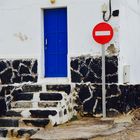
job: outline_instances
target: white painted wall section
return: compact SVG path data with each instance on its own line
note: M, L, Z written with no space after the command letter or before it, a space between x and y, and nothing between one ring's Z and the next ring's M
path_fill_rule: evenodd
M100 45L93 41L92 34L93 27L98 23L103 21L102 18L101 6L105 3L108 3L108 0L56 0L56 4L51 4L49 0L7 0L0 0L0 16L1 20L0 25L0 58L37 58L39 63L39 78L43 78L44 64L43 59L44 57L43 52L44 48L43 41L43 14L42 9L51 8L67 7L68 11L68 42L69 58L73 56L88 55L86 54L95 55L101 55L101 49ZM119 38L121 38L125 38L127 36L127 32L132 32L130 31L126 31L126 26L124 26L125 20L126 22L126 17L123 9L123 5L121 5L122 13L121 17L122 21L120 22L121 26L121 33L119 37L119 17L113 17L109 22L113 27L115 34L111 42L115 47L119 49ZM129 57L125 59L121 59L121 61L129 62L130 57L129 53L132 52L130 46L130 50L127 53L123 46L126 46L132 44L122 39L121 41L120 39L121 45L122 52L121 56L124 56L124 51L127 55ZM120 0L112 0L112 10L120 9ZM135 28L139 25L134 21L138 19L136 16L135 19L131 22L135 22ZM134 75L133 81L138 81L136 76ZM139 71L133 69L131 73L135 72L136 73ZM121 69L119 75L121 82L121 76L122 74ZM135 42L134 46L138 46L138 42ZM129 14L133 17L133 12ZM135 29L138 34L140 32ZM136 54L135 56L139 58ZM130 36L130 40L132 39ZM109 44L105 45L108 46Z
M120 34L119 38L120 46L120 63L121 63L119 68L120 70L120 83L123 83L123 66L126 65L130 65L130 83L133 84L131 83L135 84L140 83L140 74L139 76L140 68L140 64L139 66L140 60L140 4L139 0L132 0L134 1L128 0L123 0L121 1L120 12L121 10L120 17Z

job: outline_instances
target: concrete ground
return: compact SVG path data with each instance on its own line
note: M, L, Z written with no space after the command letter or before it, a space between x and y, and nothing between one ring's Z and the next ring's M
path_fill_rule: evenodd
M90 118L86 117L79 120L68 123L62 126L60 126L40 131L30 138L32 140L140 140L140 121L137 121L136 125L133 121L133 125L132 122L132 116L124 116L119 118L106 119L102 120L100 119ZM136 139L134 139L135 137L136 134Z

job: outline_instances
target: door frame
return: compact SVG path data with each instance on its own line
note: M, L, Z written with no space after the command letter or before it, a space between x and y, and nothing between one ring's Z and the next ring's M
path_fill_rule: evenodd
M69 47L69 20L68 16L69 18L68 14L69 16L68 7L66 6L56 6L54 7L42 7L41 10L41 20L40 18L41 22L41 54L39 63L40 63L39 67L41 68L40 71L40 76L39 81L44 82L46 82L50 84L58 84L58 83L62 84L67 83L67 84L71 82L70 64L70 60ZM55 78L51 77L53 78L49 77L45 77L45 59L44 44L44 10L51 9L58 9L60 8L66 8L67 10L67 51L68 49L67 56L67 77L53 77Z

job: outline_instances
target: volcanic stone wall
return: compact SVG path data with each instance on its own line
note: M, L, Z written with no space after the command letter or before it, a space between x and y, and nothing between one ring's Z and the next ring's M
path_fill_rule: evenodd
M76 101L77 105L75 108L76 110L84 113L85 114L97 115L102 113L102 75L101 77L102 70L102 66L101 57L96 57L90 56L86 55L88 56L83 56L75 57L71 58L71 79L72 83L75 83L75 93L77 98ZM107 114L109 115L113 115L130 111L130 110L135 108L140 107L140 85L119 85L118 82L118 56L116 55L114 56L106 56L106 76L105 74L106 80L106 100Z
M46 85L46 91L55 91L55 93L59 93L62 91L73 96L71 99L77 103L73 105L75 110L82 112L85 114L90 114L94 115L102 113L102 78L101 74L102 70L101 58L100 56L96 57L91 56L87 55L88 56L83 56L75 57L71 58L71 83L62 85L61 84L53 85ZM33 59L15 60L8 60L0 59L0 80L1 84L0 89L0 115L4 114L11 109L11 105L16 106L20 104L13 104L13 100L19 100L19 98L25 99L32 102L34 94L32 92L42 92L42 85L38 86L32 86L25 82L29 82L33 83L37 82L38 77L37 72L38 67L37 60ZM128 112L130 110L135 108L140 107L140 85L118 85L118 56L106 56L106 101L107 111L108 115L112 114ZM45 98L50 98L47 93L40 93L39 101ZM13 83L26 83L26 85L21 84L20 88L16 87ZM45 107L46 103L45 104L39 103L39 106ZM58 94L52 94L55 96ZM25 104L29 105L30 108L30 104ZM31 92L30 94L27 92Z
M0 83L1 85L6 84L22 83L25 82L37 82L38 77L37 74L37 60L33 59L18 59L14 60L0 59Z
M71 81L74 83L88 83L86 82L95 83L102 83L102 75L101 77L102 69L102 62L101 57L83 56L79 56L81 57L76 57L71 59ZM116 56L108 56L104 59L106 59L106 83L118 83L118 57Z
M58 121L59 117L61 118L65 117L65 119L67 119L71 116L73 108L71 94L70 96L71 90L71 86L69 85L46 85L46 91L42 91L42 85L36 84L25 84L21 85L13 85L1 86L0 93L0 116L16 116L21 117L23 116L22 112L26 111L27 114L30 114L30 117L34 117L38 118L39 117L43 117L42 114L44 112L46 116L47 117L52 114L55 114L51 116L56 116L56 120L53 121ZM16 108L20 109L22 109L16 112L15 110L12 110ZM33 104L36 103L38 104ZM66 120L61 120L64 121Z
M140 107L140 85L123 85L111 84L107 84L106 87L106 99L107 115L113 115L113 116L120 113L126 113L131 110L136 108ZM98 84L76 84L75 91L76 91L78 96L77 100L77 104L80 105L75 109L82 109L80 108L84 109L82 110L84 114L89 114L94 115L101 114L102 112L102 85ZM81 106L83 107L78 107Z

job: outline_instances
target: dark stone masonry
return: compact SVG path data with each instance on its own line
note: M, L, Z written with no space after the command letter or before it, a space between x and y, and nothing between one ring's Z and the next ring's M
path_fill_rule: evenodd
M44 127L49 124L50 120L49 122L49 119L47 119L43 118L43 119L29 120L23 120L24 123L28 126L32 125L31 124L36 127Z
M27 59L12 60L0 59L0 83L1 85L6 84L22 83L25 82L37 82L38 75L37 74L37 69L38 63L37 65L37 60L31 59Z
M16 115L19 116L21 115L16 113L11 112L6 113L11 109L11 103L15 101L31 101L33 98L33 93L31 92L38 92L42 90L42 86L40 85L33 85L27 84L29 85L23 84L25 85L20 85L16 86L12 85L1 85L0 88L0 107L1 105L0 110L0 116L7 114L7 116L12 115L12 113L16 116Z
M19 123L17 119L6 119L0 118L0 127L18 127L19 125Z
M22 123L26 126L44 127L50 123L49 116L54 117L58 116L60 117L65 117L75 110L81 112L85 115L90 115L94 116L97 115L102 114L102 79L101 74L102 70L101 57L99 56L94 57L89 55L76 57L71 58L71 78L69 83L63 84L57 84L53 85L48 83L45 86L41 84L37 83L38 75L38 67L37 60L33 59L15 60L10 60L0 59L0 116L3 116L0 120L0 127L18 127ZM118 85L118 56L106 56L106 98L107 116L114 116L120 113L126 113L131 110L140 107L140 85ZM17 132L18 135L23 135L24 133L28 133L31 135L37 131L24 129ZM7 134L7 129L1 129L0 133L2 132L4 138ZM17 118L26 117L22 121ZM59 124L59 122L55 122L54 124ZM7 118L12 117L9 121Z
M53 91L64 92L68 94L69 95L71 91L71 85L69 84L68 86L67 84L63 85L59 84L60 85L47 85L46 88L47 91Z
M63 98L61 94L57 93L40 93L40 100L43 101L41 100L50 101L58 101L63 99L61 98Z
M131 110L140 107L140 85L121 85L113 84L110 84L106 85L106 100L107 114L110 115L121 113L126 113ZM78 99L78 103L80 107L82 104L83 110L83 112L86 114L93 114L91 115L101 114L102 112L102 86L98 84L77 84L75 88L76 93L77 91Z
M56 110L48 111L50 110L45 110L45 107L49 107L54 106L52 107L57 107L59 101L60 102L64 99L63 94L63 93L67 92L66 95L68 96L71 92L71 86L69 85L47 85L46 88L47 92L42 92L42 85L36 84L23 84L19 85L2 85L0 89L0 106L1 104L0 112L0 116L21 116L21 111L19 112L13 111L13 110L11 111L12 108L31 108L31 111L32 109L32 105L34 96L39 93L38 100L38 109L40 108L44 108L44 113L43 111L35 110L32 111L30 112L32 116L36 116L37 114L41 116L55 115L58 113L54 111Z
M71 81L74 83L85 83L89 82L94 83L100 83L102 82L101 78L102 79L101 75L102 71L101 57L84 56L80 56L80 57L71 58ZM118 83L118 57L116 56L106 56L106 83Z
M102 75L101 77L102 70L102 66L101 57L95 57L87 55L88 56L83 56L75 57L71 58L71 81L76 84L75 88L75 92L76 92L78 97L76 101L78 105L78 106L74 108L77 110L83 109L81 111L85 112L83 113L85 114L89 114L94 115L103 113L102 112ZM140 107L140 85L119 85L118 82L118 56L106 56L106 100L107 114L110 115L121 113L125 113L133 109Z
M49 114L50 115L54 116L58 113L54 110L47 110L43 109L45 110L30 110L31 116L31 117L36 118L48 118Z

